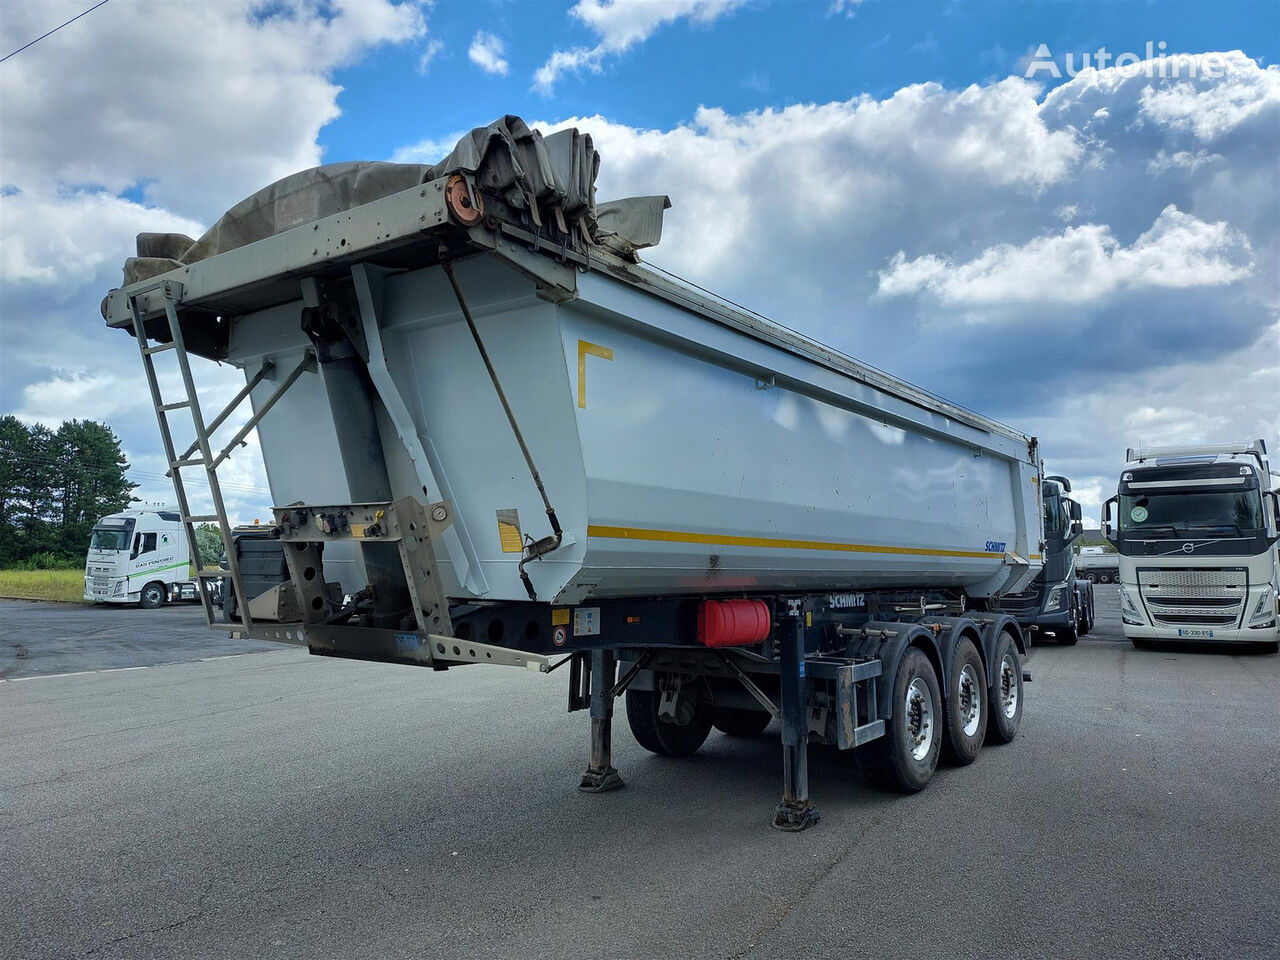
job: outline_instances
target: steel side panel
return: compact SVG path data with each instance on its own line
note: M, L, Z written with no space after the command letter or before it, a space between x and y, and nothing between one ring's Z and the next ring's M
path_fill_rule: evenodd
M492 256L458 261L460 283L566 533L562 548L527 567L540 597L574 604L596 596L889 586L966 586L1005 580L1005 559L989 542L1004 543L1010 551L1040 539L1030 453L1009 438L951 420L600 274L580 276L580 298L557 305L538 298L532 281ZM381 325L389 367L424 443L434 446L484 570L491 600L527 600L517 575L519 553L503 551L497 511L517 509L523 536L539 538L550 532L536 489L440 267L387 277ZM275 501L344 502L332 485L342 483L336 441L320 377L309 372L262 422L263 451ZM265 354L287 369L302 347L295 303L236 321L231 358L251 375ZM395 496L424 496L394 433L383 430ZM453 596L465 596L448 557L437 554ZM672 532L675 537L598 535L609 528ZM755 371L775 371L778 386L759 391ZM794 545L795 541L845 545L836 550Z

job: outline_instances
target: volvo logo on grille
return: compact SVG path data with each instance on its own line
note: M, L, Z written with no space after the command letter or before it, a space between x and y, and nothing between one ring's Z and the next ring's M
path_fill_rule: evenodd
M1182 551L1189 554L1195 551L1195 544L1190 542L1186 542L1181 547Z

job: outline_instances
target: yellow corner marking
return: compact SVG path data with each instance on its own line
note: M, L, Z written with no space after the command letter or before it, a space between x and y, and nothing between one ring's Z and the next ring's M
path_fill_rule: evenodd
M840 552L869 553L915 556L937 556L971 558L1002 558L1004 553L981 551L962 551L825 541L754 537L598 525L588 525L587 533L589 537L752 547L801 550L820 550Z
M586 357L590 355L599 357L611 361L615 358L612 348L603 347L580 339L578 343L577 384L577 407L586 409Z

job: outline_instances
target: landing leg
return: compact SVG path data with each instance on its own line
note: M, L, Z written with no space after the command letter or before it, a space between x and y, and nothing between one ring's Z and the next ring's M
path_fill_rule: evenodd
M612 651L597 650L591 652L590 683L591 761L580 782L579 789L584 792L598 793L623 787L624 783L611 761L611 736L614 699L611 692L616 678L616 657Z
M805 684L803 675L804 629L802 620L796 619L783 627L781 639L781 707L784 785L784 796L773 817L773 827L784 831L799 832L818 822L820 815L809 799L807 760L807 724L805 712Z

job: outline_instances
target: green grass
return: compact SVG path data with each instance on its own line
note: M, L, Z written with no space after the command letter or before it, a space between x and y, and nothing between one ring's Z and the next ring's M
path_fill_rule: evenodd
M74 601L83 601L84 589L84 573L82 568L65 570L0 570L0 597L43 600Z

